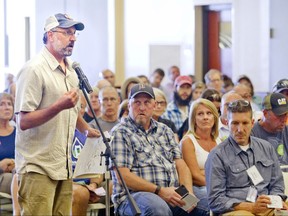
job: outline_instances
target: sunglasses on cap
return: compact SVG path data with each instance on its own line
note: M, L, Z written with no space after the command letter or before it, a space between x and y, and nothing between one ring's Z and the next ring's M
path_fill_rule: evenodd
M250 103L248 101L244 100L240 99L242 100L237 100L233 101L228 104L228 107L233 108L233 107L242 106L246 107L250 105Z
M219 94L213 94L209 96L208 95L207 100L210 100L211 102L218 101L216 102L221 102L221 98Z

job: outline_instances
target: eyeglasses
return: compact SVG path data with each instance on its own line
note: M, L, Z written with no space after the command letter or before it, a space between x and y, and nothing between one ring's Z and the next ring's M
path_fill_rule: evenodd
M62 34L66 37L70 37L75 36L77 38L79 35L80 34L75 32L77 31L73 32L69 31L63 31L55 30L51 32L63 33Z
M237 100L230 102L228 105L228 107L233 108L233 107L242 106L247 107L251 104L247 101L245 100Z
M217 102L221 102L221 98L219 94L213 94L209 96L208 95L207 100L208 100L212 102L217 101Z
M166 104L166 102L164 101L155 101L157 107L158 105L162 106L165 106Z

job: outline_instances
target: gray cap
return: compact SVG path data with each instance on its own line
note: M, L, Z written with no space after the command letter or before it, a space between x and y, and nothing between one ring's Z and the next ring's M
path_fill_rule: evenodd
M63 28L69 28L73 26L74 26L76 30L80 31L84 29L84 24L80 22L76 21L75 21L70 17L66 14L63 14L60 13L56 14L47 18L44 29L45 31L46 32L47 32L56 27Z
M148 94L151 98L155 99L155 97L153 89L150 85L146 85L141 83L142 84L137 84L132 87L129 95L130 95L129 99L131 99L135 97L137 95L141 93L143 93Z

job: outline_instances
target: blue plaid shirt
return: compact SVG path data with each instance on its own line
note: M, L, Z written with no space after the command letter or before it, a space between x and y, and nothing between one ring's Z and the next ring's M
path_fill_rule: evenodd
M187 111L187 116L182 121L181 113L178 107L175 103L174 101L173 101L169 103L165 112L161 117L169 120L173 122L174 123L177 130L177 132L182 125L186 118L188 118L188 113ZM187 107L189 111L189 106L187 106Z
M181 152L178 145L175 141L173 132L169 127L161 123L159 123L151 119L151 125L147 133L142 126L137 125L130 117L127 117L124 122L117 125L112 133L113 139L111 142L111 149L116 158L118 167L125 167L129 168L131 172L144 179L157 185L164 187L175 186L179 186L177 170L174 160L177 159L182 158ZM126 199L125 190L119 183L116 175L116 171L112 170L113 190L112 200L116 209L122 201Z

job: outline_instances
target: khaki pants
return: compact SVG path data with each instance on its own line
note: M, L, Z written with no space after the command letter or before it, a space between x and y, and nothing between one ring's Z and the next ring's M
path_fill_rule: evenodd
M253 215L260 216L273 216L274 214L274 209L270 209L265 212L260 214L252 214L251 212L243 210L233 211L223 214L221 215L224 216L255 216Z
M19 175L19 184L18 199L21 209L21 215L71 215L72 203L72 179L64 180L53 180L47 176L32 172L20 175Z

